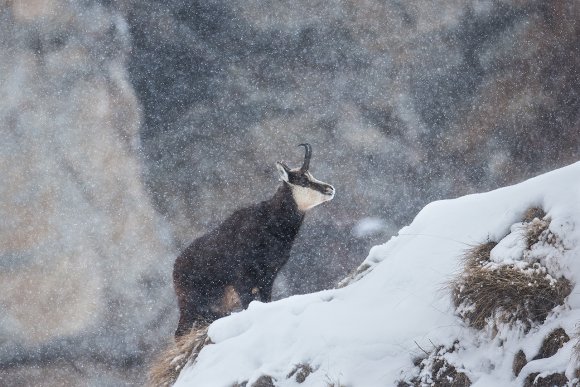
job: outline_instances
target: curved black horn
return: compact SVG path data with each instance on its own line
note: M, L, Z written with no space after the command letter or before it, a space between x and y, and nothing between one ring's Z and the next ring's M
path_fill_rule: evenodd
M309 169L309 165L311 157L312 151L310 144L306 143L302 143L304 144L300 144L297 146L301 146L305 147L305 156L303 165L300 170L303 172L307 171Z

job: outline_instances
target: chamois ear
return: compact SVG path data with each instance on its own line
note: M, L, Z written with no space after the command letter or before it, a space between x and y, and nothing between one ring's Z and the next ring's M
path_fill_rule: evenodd
M276 167L278 171L280 180L287 182L289 181L288 172L289 168L283 163L281 162L277 162L276 165Z

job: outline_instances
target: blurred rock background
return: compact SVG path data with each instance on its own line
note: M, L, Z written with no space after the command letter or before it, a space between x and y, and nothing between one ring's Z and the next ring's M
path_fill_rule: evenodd
M276 284L277 297L330 287L363 259L369 247L385 241L430 201L500 187L579 160L580 138L580 5L575 1L353 1L147 1L0 0L0 287L0 385L142 385L147 360L172 334L177 314L170 281L174 255L197 236L216 225L239 206L268 198L277 188L274 162L281 159L298 166L304 156L297 143L308 141L313 145L312 174L337 187L337 198L309 213L289 262Z
M126 22L121 13L97 2L75 3L52 1L3 1L0 15L0 386L81 385L120 385L126 380L139 381L142 376L133 372L149 353L161 343L173 325L174 302L171 292L169 268L173 258L172 242L142 183L142 165L138 155L141 118L140 103L129 80L126 65L131 40Z

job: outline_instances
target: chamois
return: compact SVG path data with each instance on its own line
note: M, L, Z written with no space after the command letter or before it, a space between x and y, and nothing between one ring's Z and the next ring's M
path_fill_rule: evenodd
M292 245L302 223L306 211L333 198L335 193L333 186L315 179L308 170L312 152L310 144L299 144L306 149L303 165L299 168L291 169L283 162L277 162L276 166L282 183L272 198L236 211L216 228L195 240L178 256L174 264L173 279L180 312L178 327L175 333L176 338L188 333L195 322L210 322L226 315L237 309L246 308L252 300L271 301L272 287L277 274L289 258Z

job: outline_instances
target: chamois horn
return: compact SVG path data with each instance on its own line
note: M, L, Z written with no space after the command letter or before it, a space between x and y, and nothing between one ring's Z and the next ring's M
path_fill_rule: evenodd
M311 147L309 143L305 143L297 145L305 147L305 155L304 162L300 170L301 172L305 172L309 169L309 165L311 157L312 151Z

